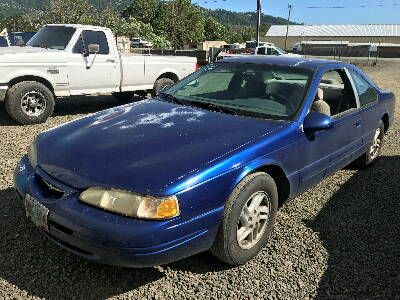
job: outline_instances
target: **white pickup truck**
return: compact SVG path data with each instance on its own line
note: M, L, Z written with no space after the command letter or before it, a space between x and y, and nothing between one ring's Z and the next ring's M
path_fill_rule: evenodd
M273 44L263 43L266 45L257 47L254 49L254 53L233 54L226 53L222 52L219 53L216 59L218 60L222 59L226 57L236 57L252 55L266 55L281 56L298 57L302 57L302 56L298 54L288 53L280 48L273 45Z
M5 109L14 120L22 124L31 124L44 122L53 112L56 98L78 95L105 94L111 93L117 98L122 99L131 98L134 92L143 93L152 90L157 92L196 71L197 65L196 58L186 57L122 54L118 52L114 37L110 29L101 27L64 24L56 24L43 26L34 37L28 42L26 47L12 47L0 49L0 101L4 101Z

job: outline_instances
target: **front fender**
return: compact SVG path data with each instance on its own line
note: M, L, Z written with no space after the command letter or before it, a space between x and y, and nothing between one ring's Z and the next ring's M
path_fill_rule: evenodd
M24 69L22 70L17 70L11 73L9 73L6 79L6 82L9 83L19 78L28 77L37 77L42 79L48 82L53 88L54 91L56 87L56 82L54 78L53 78L46 72L41 70L31 69Z

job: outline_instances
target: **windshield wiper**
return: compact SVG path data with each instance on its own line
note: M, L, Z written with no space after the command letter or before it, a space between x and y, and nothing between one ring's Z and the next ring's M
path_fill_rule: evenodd
M167 99L171 102L177 104L183 104L182 100L181 100L170 94L163 92L159 92L157 96L161 95L163 97Z
M214 104L215 103L205 102L191 101L191 104L194 106L198 106L198 107L207 109L212 111L216 111L222 113L234 115L238 115L237 112L237 110L228 108Z

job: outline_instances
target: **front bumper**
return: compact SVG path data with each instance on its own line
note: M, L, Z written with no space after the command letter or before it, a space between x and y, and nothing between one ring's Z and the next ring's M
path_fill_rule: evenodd
M128 267L144 267L165 264L206 250L210 248L215 237L223 211L222 208L209 211L188 220L183 220L181 217L164 221L149 221L135 219L110 213L83 203L78 199L80 191L59 182L50 177L38 166L33 170L25 156L15 170L14 180L17 193L21 201L28 193L50 210L48 221L49 232L41 231L45 235L62 247L84 258L106 264ZM63 196L55 200L43 184L42 179L63 192Z
M8 88L8 86L6 85L0 85L0 101L4 101L5 99Z

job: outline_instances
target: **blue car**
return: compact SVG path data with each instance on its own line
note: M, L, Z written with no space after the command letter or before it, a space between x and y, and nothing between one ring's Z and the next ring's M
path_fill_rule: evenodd
M101 263L131 267L142 267L164 264L208 250L228 264L237 265L243 264L255 257L266 244L273 228L279 206L303 192L352 162L361 167L371 166L378 159L385 134L393 121L395 98L392 92L382 90L355 66L334 61L287 57L264 57L250 56L225 59L207 66L160 93L153 99L109 109L44 132L37 137L15 170L15 188L27 214L44 235L66 249L82 257Z

